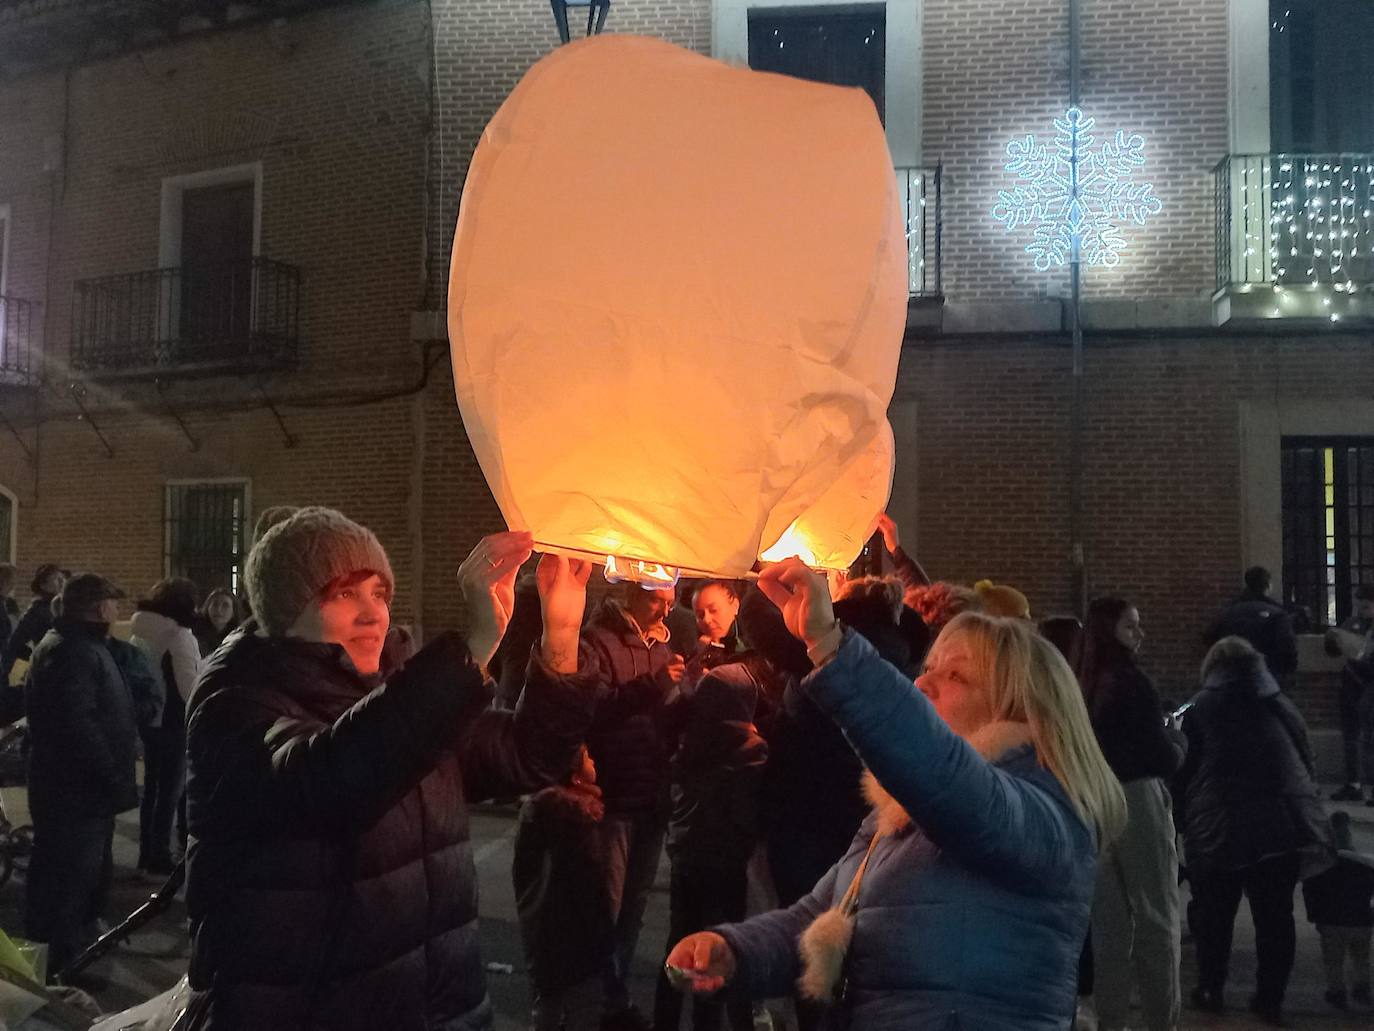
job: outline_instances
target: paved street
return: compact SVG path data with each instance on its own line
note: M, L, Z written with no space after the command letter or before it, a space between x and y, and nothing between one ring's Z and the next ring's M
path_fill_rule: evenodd
M510 964L514 974L490 973L490 989L498 1012L498 1031L523 1031L528 999L521 963L509 869L516 824L513 808L482 808L474 814L475 856L481 880L482 938L485 960L490 964ZM93 969L110 982L96 997L108 1011L116 1011L170 987L184 972L187 954L183 907L179 904ZM1307 922L1300 901L1297 905L1299 937L1298 960L1288 998L1288 1011L1295 1027L1319 1029L1371 1028L1374 1017L1368 1009L1335 1015L1322 1001L1323 981L1316 932ZM1252 985L1253 933L1244 905L1236 929L1236 947L1228 999L1236 1013L1219 1018L1204 1018L1185 1012L1185 1029L1246 1028L1257 1026L1243 1011ZM667 864L662 865L639 949L634 989L645 1009L651 1004L653 979L666 936L667 904ZM112 916L135 909L156 886L137 880L130 871L136 859L136 820L131 813L119 822L116 844L117 873ZM14 933L22 928L22 885L16 877L0 891L0 925ZM1349 806L1360 848L1374 853L1374 807ZM12 819L24 815L21 789L4 789L5 805ZM1184 945L1184 991L1193 984L1192 948Z

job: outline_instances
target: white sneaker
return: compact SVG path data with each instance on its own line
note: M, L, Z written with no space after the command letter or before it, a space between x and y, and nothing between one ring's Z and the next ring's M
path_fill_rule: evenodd
M1099 1031L1099 1025L1097 1016L1091 1000L1084 1000L1079 1003L1077 1007L1073 1027L1074 1031Z

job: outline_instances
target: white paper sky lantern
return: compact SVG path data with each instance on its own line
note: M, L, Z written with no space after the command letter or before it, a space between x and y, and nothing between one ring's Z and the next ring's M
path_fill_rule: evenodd
M689 574L742 575L780 540L819 565L845 565L855 557L890 491L893 443L885 412L893 390L906 310L906 250L893 170L878 117L866 93L728 66L655 39L604 35L561 47L532 68L487 126L470 166L455 237L449 291L449 328L458 403L476 455L509 526L532 531L542 550L676 567Z

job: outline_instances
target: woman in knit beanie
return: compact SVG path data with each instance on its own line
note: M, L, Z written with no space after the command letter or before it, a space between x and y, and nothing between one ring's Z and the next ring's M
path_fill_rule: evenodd
M458 572L470 623L465 637L443 633L384 681L379 669L395 583L387 555L372 532L329 508L302 508L267 526L247 560L245 578L257 625L227 640L198 682L188 710L189 788L188 908L194 945L189 974L197 1029L372 1029L408 1031L491 1025L491 1011L476 943L477 900L465 801L533 791L564 778L578 754L591 713L594 687L579 669L578 639L590 564L546 555L537 570L544 631L531 659L522 700L514 713L491 710L483 672L509 622L515 572L532 552L529 533L500 533L481 540Z

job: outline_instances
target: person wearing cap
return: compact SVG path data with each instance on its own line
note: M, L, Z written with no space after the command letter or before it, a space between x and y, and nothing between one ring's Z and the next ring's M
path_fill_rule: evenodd
M61 588L61 614L34 650L25 697L31 735L28 799L34 828L34 844L28 874L25 920L27 937L49 945L48 970L55 974L73 959L89 936L82 932L101 915L110 883L115 815L138 806L135 766L138 735L133 696L106 644L123 592L101 576L88 573L73 577Z
M595 697L590 673L579 671L579 634L590 564L544 555L538 571L543 633L530 658L524 694L513 712L493 710L483 674L510 620L516 571L532 551L528 533L500 533L481 540L457 574L467 610L467 635L441 634L385 680L379 670L395 580L387 556L373 533L332 509L304 507L267 529L248 557L244 576L255 616L217 651L197 682L188 706L188 899L192 944L189 977L200 1031L298 1029L417 1031L489 1028L494 1020L477 945L477 888L465 803L537 790L568 775L579 753Z

